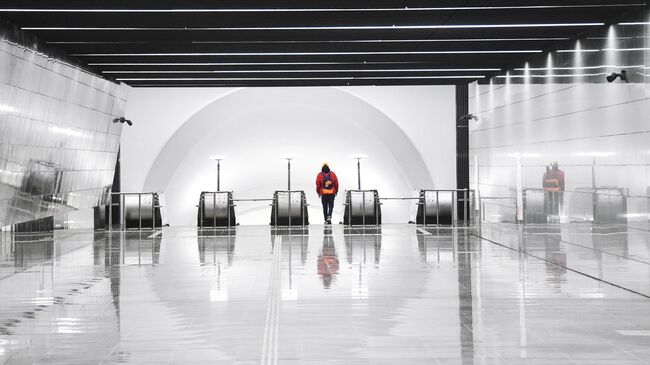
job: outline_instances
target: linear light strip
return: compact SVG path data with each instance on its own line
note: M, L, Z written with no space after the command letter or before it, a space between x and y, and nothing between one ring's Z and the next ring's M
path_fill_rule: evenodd
M628 26L631 25L650 25L650 22L620 22L622 23L618 23L618 25Z
M561 50L557 50L558 53L588 53L599 52L602 50L598 49L563 49Z
M6 8L0 9L0 12L32 12L55 13L131 13L135 12L144 13L202 13L206 12L213 13L232 13L241 12L246 13L263 12L365 12L420 11L446 11L469 10L497 10L520 9L556 9L579 8L601 8L631 6L643 6L643 3L624 3L622 4L590 4L584 5L580 4L554 5L533 5L511 6L478 6L456 7L403 7L381 8L268 8L246 9L242 8L230 9L226 8L222 9L184 9L180 8L168 9L64 9L42 8L35 9L27 8Z
M566 78L583 77L600 76L609 75L606 73L587 73L583 74L577 74L567 75L563 74L543 75L501 75L495 77L497 78L529 78L527 77L536 78Z
M520 71L527 71L525 70L534 71L538 71L561 70L577 70L590 69L613 68L644 68L646 65L599 65L595 66L571 67L552 67L530 68L516 68L513 70Z
M429 62L405 61L398 61L394 62L388 61L364 61L362 62L222 62L224 63L216 62L91 62L87 64L90 66L238 66L261 65L350 65L373 64L426 64Z
M624 52L633 51L646 51L650 50L650 48L604 48L601 50L606 51Z
M542 50L459 50L455 51L379 51L375 52L371 51L367 52L234 52L217 52L195 53L81 53L71 54L71 56L80 57L133 57L179 56L311 56L316 55L320 56L337 55L397 55L420 54L513 54L536 53L542 53Z
M138 73L142 74L173 73L203 74L212 73L330 73L353 72L490 72L501 71L501 68L471 68L467 69L355 69L353 70L349 69L335 70L337 69L315 70L293 69L275 70L277 69L269 70L135 70L129 71L119 70L111 71L113 70L103 71L101 73L110 74L125 74Z
M603 26L604 22L592 22L590 23L550 23L508 24L476 24L454 25L382 25L360 26L303 26L281 27L22 27L23 30L72 31L253 31L276 30L394 30L417 29L473 29L496 28L517 28L550 27L574 27Z
M558 53L591 53L605 51L623 52L642 51L646 51L650 50L650 48L604 48L602 49L569 49L557 50Z
M464 42L500 42L515 41L519 42L524 41L560 41L571 39L567 37L538 37L536 38L465 38L443 39L384 39L352 40L287 40L265 41L261 40L249 41L192 41L192 44L317 44L340 43L441 43ZM52 41L44 43L51 44L154 44L158 42L144 41Z
M462 76L408 76L386 77L294 77L296 78L288 77L278 78L274 77L270 78L116 78L117 81L203 81L250 81L273 80L356 80L360 79L364 80L387 79L476 79L485 78L485 75L464 75Z

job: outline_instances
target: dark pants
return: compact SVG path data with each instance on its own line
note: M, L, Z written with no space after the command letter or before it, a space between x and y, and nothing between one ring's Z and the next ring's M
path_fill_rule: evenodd
M327 195L322 195L321 197L323 208L324 219L328 219L329 216L331 218L333 210L334 205L335 195L333 194L325 194Z

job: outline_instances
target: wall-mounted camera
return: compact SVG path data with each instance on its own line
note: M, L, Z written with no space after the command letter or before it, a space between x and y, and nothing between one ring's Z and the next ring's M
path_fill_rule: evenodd
M131 126L133 125L132 121L124 118L125 117L121 117L113 119L113 123L125 123Z

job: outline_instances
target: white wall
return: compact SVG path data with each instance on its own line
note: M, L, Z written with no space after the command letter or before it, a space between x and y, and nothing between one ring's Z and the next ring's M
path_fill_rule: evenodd
M414 87L379 87L247 88L243 89L201 88L131 89L126 117L134 121L134 127L125 128L122 138L122 184L125 191L165 191L171 225L191 225L195 223L196 205L200 191L216 189L216 170L214 162L207 158L212 154L224 154L230 158L222 163L221 190L234 190L236 198L271 198L273 190L286 189L286 163L278 157L285 152L295 154L299 157L292 165L292 188L306 190L311 205L310 218L313 223L321 223L320 204L314 191L315 176L323 161L328 161L339 176L343 188L356 188L356 167L349 155L358 151L370 157L362 163L362 188L377 188L382 196L410 196L413 190L424 187L455 188L455 153L454 86L418 86ZM238 218L242 224L268 224L270 211L266 203L251 204L239 203ZM384 207L385 222L408 220L409 204L388 201ZM338 196L334 219L341 219L343 196Z

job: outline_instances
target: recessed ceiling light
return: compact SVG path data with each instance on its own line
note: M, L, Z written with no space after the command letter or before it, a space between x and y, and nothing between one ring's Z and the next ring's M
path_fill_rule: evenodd
M406 76L384 77L281 77L259 78L187 78L183 77L177 78L115 78L119 81L260 81L269 80L271 81L282 80L355 80L396 79L476 79L485 78L485 75L460 75L458 76Z
M607 75L607 73L587 73L583 74L557 74L547 75L549 74L543 75L499 75L495 77L497 78L553 78L563 78L586 77L591 77Z
M576 70L589 69L612 68L639 68L646 67L643 65L630 66L608 65L599 65L595 66L571 67L548 67L532 68L528 68L528 70L533 71L539 71L560 70ZM525 71L527 68L516 68L513 70L520 71Z
M379 51L357 52L216 52L194 53L76 53L70 55L77 57L136 57L181 56L300 56L355 55L395 55L418 54L511 54L534 53L541 53L543 50L451 50L447 51Z
M258 12L262 13L267 12L388 12L403 11L407 12L428 11L441 11L496 10L519 9L555 9L578 8L598 8L632 6L643 6L643 3L625 3L621 4L589 4L585 5L577 4L555 5L525 5L503 6L475 6L453 7L394 7L372 8L260 8L238 8L230 9L226 8L218 9L213 8L187 9L182 8L168 9L85 9L41 8L36 9L32 8L8 8L0 9L0 12L45 12L68 13L80 12L91 13L121 13L125 12L132 13L193 13L197 12L204 13L234 13L241 12L245 13Z
M638 51L645 51L650 50L650 48L604 48L603 51L612 51L619 52Z
M552 27L571 27L604 26L603 22L592 22L590 23L537 23L515 24L472 24L450 25L372 25L364 26L360 25L344 26L303 26L257 27L22 27L23 30L60 31L265 31L272 30L281 31L285 30L289 31L294 30L406 30L429 29L473 29L496 28L529 28Z
M198 74L219 73L342 73L349 72L347 73L357 72L361 73L366 72L370 73L375 72L462 72L490 72L501 71L501 68L470 68L464 69L460 68L454 69L449 69L439 68L437 69L318 69L314 70L310 69L295 69L247 70L112 70L102 71L102 73L109 74L149 74L168 73L172 74L177 73Z
M622 23L618 23L618 25L628 26L633 25L650 25L650 22L620 22Z
M564 49L560 50L557 50L558 53L585 53L600 52L600 49Z

